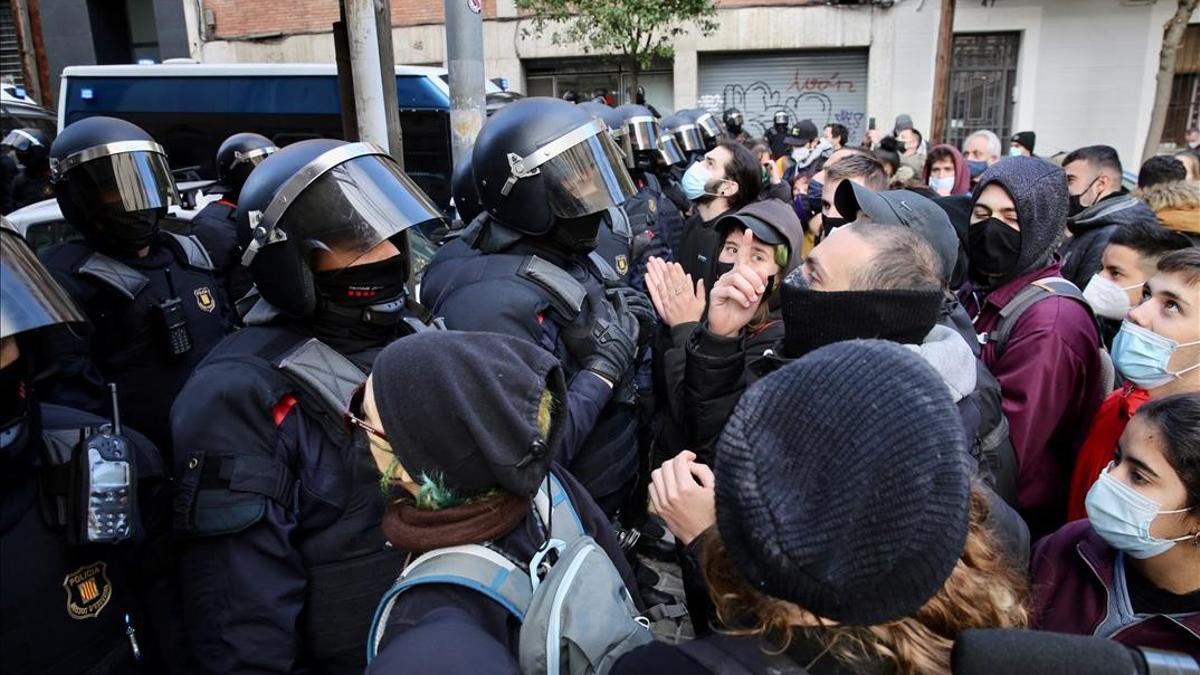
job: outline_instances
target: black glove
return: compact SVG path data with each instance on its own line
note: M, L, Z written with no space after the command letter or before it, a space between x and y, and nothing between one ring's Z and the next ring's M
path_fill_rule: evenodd
M657 314L651 301L647 295L631 287L619 287L607 290L606 294L609 300L616 306L623 301L628 311L636 318L638 325L638 348L646 346L653 337L657 321Z
M588 370L601 376L614 385L620 382L636 358L639 329L638 321L621 295L616 295L611 302L600 294L589 293L587 300L587 315L578 326L570 328L563 332L563 339L569 353Z

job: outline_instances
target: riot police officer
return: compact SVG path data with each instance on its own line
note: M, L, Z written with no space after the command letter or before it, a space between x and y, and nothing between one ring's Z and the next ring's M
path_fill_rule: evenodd
M21 164L21 170L12 182L11 210L54 197L50 179L49 149L50 141L42 131L32 128L13 129L0 143L13 149L16 159Z
M715 148L722 139L724 131L719 120L708 110L701 108L682 111L686 117L690 118L700 131L705 151Z
M160 554L169 530L169 504L161 459L152 444L130 428L105 427L106 420L81 411L41 402L35 383L40 372L53 365L39 354L38 342L47 327L86 322L82 312L42 266L17 232L0 218L0 374L0 612L5 618L0 629L0 649L5 673L155 673L170 670L163 658L164 639L172 635L165 585L172 576L167 557Z
M605 210L623 202L636 191L618 149L602 123L579 108L553 99L534 97L516 102L489 119L476 139L471 164L484 212L464 232L461 239L472 249L466 255L443 246L426 270L422 285L422 300L453 329L499 332L525 338L554 353L563 362L569 381L567 406L569 422L557 459L578 477L609 515L614 514L636 476L636 392L633 374L639 344L651 336L654 315L644 295L625 287L606 288L586 257L595 248Z
M664 196L664 189L656 173L656 167L660 165L664 152L661 140L665 137L656 119L648 108L633 103L616 108L624 126L628 149L627 166L638 192L622 206L637 232L641 232L635 239L632 256L637 272L633 285L641 290L646 290L642 278L646 260L652 256L670 260L671 233L682 232L684 218L672 201Z
M50 147L55 194L64 217L84 239L54 246L43 252L43 263L89 316L93 330L79 337L59 330L54 343L59 372L48 384L47 399L96 413L108 409L108 397L104 382L116 382L129 423L170 454L169 409L190 373L212 346L233 329L232 313L204 246L195 238L160 230L159 222L179 199L163 148L139 127L119 119L92 116L67 126Z
M783 109L773 113L773 123L771 128L767 130L765 138L771 151L772 159L776 160L790 153L791 148L786 142L791 126L789 113Z
M216 276L223 281L229 300L234 303L244 296L252 284L248 271L239 263L245 247L249 242L250 232L238 230L236 215L238 199L244 183L253 169L279 148L269 139L256 133L240 133L229 136L220 146L216 155L217 181L205 189L206 194L220 194L220 199L205 206L192 219L192 234L204 244L212 259Z
M723 113L723 122L727 131L728 138L734 142L745 144L751 143L754 139L744 129L745 121L743 113L737 107L729 107Z
M394 339L426 327L417 315L423 312L409 297L410 261L407 230L443 216L384 150L370 144L314 139L292 144L269 157L248 177L239 198L238 225L254 234L244 257L261 298L243 319L246 326L214 348L181 392L172 411L176 477L175 526L180 535L185 634L202 672L281 672L360 673L365 666L365 640L375 604L403 566L404 553L387 547L379 525L383 510L378 471L361 438L351 433L342 416L378 352Z

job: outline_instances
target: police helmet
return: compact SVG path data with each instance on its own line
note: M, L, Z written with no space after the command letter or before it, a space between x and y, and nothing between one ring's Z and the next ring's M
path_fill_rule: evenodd
M643 105L635 104L627 104L614 109L621 118L629 140L630 149L635 153L656 153L660 151L660 145L659 140L663 134L658 121L650 110Z
M790 114L786 111L781 110L775 112L773 116L773 125L777 127L786 128L790 126Z
M454 166L451 178L451 191L456 209L460 219L464 225L470 224L483 210L479 198L471 166L473 145L467 151Z
M632 149L623 116L617 110L606 104L594 101L579 104L580 108L586 111L595 118L602 120L607 128L610 135L622 153L627 167L633 167Z
M401 251L406 267L409 263L407 229L444 218L439 210L383 149L368 143L350 143L329 139L311 139L292 144L271 155L253 170L242 189L237 212L238 228L253 233L242 262L247 267L262 297L285 314L300 318L312 315L318 307L318 294L309 260L316 250L337 252L350 261L388 239Z
M561 96L562 100L566 101L570 103L578 103L578 96L577 92L571 89L566 89Z
M735 107L730 107L725 110L723 114L723 120L726 127L731 133L740 132L744 126L744 117L741 111Z
M241 189L252 170L270 155L280 149L269 139L257 133L239 133L229 136L220 146L216 155L217 181L205 189L205 194L220 194L226 200L236 203Z
M680 111L662 120L660 125L664 131L674 136L681 149L685 152L705 152L705 145L702 135L693 118L684 111Z
M483 126L474 145L472 168L481 203L491 217L522 233L536 235L549 233L557 221L591 215L622 203L637 191L624 165L619 150L601 121L595 119L585 110L562 101L543 97L530 97L516 102L498 112Z
M658 157L665 166L680 165L686 162L686 157L675 136L668 133L663 133L659 138L659 153Z
M14 129L0 141L0 146L11 148L15 153L19 162L28 169L40 171L48 167L50 141L42 131L34 128Z
M0 339L61 323L83 323L86 318L71 298L40 262L31 248L7 219L0 217Z
M159 220L171 206L181 203L164 149L143 129L125 120L100 116L82 119L65 127L52 144L50 151L51 177L60 208L65 218L90 241L134 249L148 245L157 230Z
M696 126L700 131L705 148L710 150L716 147L720 137L724 131L720 123L714 115L708 110L697 108L684 113L693 120Z

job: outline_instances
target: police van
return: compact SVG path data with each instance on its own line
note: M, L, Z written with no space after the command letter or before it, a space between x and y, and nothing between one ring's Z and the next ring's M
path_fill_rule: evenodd
M166 150L179 179L215 179L215 152L223 139L237 132L257 132L273 140L279 147L308 138L343 138L338 82L335 64L202 64L183 59L161 64L65 67L60 84L58 124L60 128L87 116L102 115L123 118L147 130ZM449 208L451 163L448 80L445 68L397 66L395 70L400 123L403 136L403 159L406 172L440 207ZM489 81L489 91L500 91Z

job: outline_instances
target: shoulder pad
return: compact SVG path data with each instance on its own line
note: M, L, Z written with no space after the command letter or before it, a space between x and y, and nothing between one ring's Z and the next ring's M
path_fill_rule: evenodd
M621 206L608 207L606 214L612 230L614 233L627 239L633 236L629 217L625 209Z
M75 272L80 275L93 278L124 295L132 301L145 287L150 282L144 275L131 267L99 252L93 252Z
M347 408L354 391L368 375L338 352L317 339L312 338L284 354L276 362L277 367L302 390L301 405L324 421L326 428L331 426L336 438L338 431L345 432L341 427L342 412Z
M610 283L621 281L621 276L598 251L593 250L588 254L588 258L603 281Z
M186 263L190 266L207 271L212 271L214 267L208 252L196 237L177 234L172 232L163 231L174 240L184 255Z
M519 274L550 293L552 305L565 316L573 318L581 311L587 295L587 289L566 271L537 256L529 256L522 265Z

